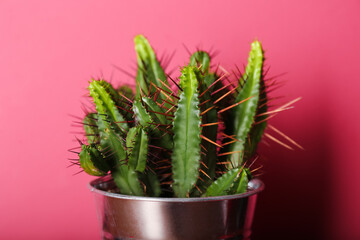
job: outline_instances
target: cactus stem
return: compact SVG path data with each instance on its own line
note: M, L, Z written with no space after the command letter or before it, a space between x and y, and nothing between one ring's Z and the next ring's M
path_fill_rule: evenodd
M255 96L251 96L234 104L224 109L219 110L218 113L221 113L226 111L234 107L235 107L240 104L244 103L244 102L249 100L250 99L254 97Z
M220 97L218 99L214 101L214 104L218 103L220 101L230 94L236 90L236 88L233 88L233 89L229 91Z
M271 129L283 137L291 143L301 149L304 150L304 148L288 136L279 130L274 127L275 126L269 125L270 130Z
M267 133L265 133L264 136L267 137L277 143L288 149L293 150L293 148L288 145L284 143L278 139Z
M208 90L209 90L217 83L223 79L226 75L227 74L224 74L221 76L216 80L209 86L208 87L208 88L203 91L199 96L200 99Z
M222 146L213 141L202 135L200 135L201 138L213 144L218 147L222 148Z
M201 113L200 116L202 116L215 107L214 105L210 107Z

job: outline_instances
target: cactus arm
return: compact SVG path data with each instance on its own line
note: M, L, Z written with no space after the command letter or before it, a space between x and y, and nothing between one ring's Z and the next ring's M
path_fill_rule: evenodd
M193 53L190 59L189 65L192 66L201 67L201 71L206 74L208 73L210 66L210 57L208 53L203 51L198 51L194 53Z
M136 133L133 139L132 148L130 151L130 154L128 160L128 165L134 169L139 172L144 172L145 170L147 158L148 148L148 137L144 130L140 127L136 127ZM127 142L132 140L127 140Z
M158 179L157 175L151 171L149 171L145 173L147 174L143 174L141 177L142 180L146 186L146 195L152 197L159 197L161 193L161 189L160 182Z
M164 134L155 124L160 124L161 127L163 127L170 124L170 122L163 113L164 113L163 109L155 103L152 99L147 97L143 97L142 100L146 108L152 119L152 122L155 123L154 127L156 131L152 131L156 139L152 140L155 141L157 145L166 149L172 149L173 147L172 140L172 136L169 134Z
M261 139L265 129L266 129L267 125L267 121L266 120L268 116L269 115L265 114L268 110L267 103L267 97L265 84L263 78L262 78L260 82L260 93L259 106L256 113L255 122L252 127L249 134L248 138L251 138L246 140L245 147L245 155L244 159L246 160L251 158L254 154L256 152L257 146Z
M98 137L99 133L97 125L97 114L95 113L89 113L84 117L83 122L83 126L87 140L88 143L91 144L96 142Z
M134 39L135 44L135 48L137 56L138 68L137 77L136 75L137 88L136 97L140 97L140 87L144 95L149 95L149 91L150 81L160 88L163 84L159 80L159 79L168 85L167 78L164 71L156 57L155 53L148 41L143 35L137 35ZM155 88L151 88L151 94L157 90ZM165 85L163 89L170 91Z
M121 94L123 95L129 99L134 99L134 94L132 88L126 85L122 85L120 86L115 90L119 93L117 94Z
M79 154L79 159L80 165L86 173L87 173L94 176L102 176L106 175L109 170L109 167L105 161L105 160L101 154L98 150L95 145L82 145L81 147L81 151Z
M206 171L208 175L212 178L215 176L215 170L217 158L217 146L207 141L203 140L202 144L206 150L205 154L207 155L202 158L206 167L202 165L203 172L204 171ZM202 133L205 137L215 142L217 141L217 133L218 125L211 125L213 126L208 126L203 128ZM217 112L218 111L214 108L204 114L203 117L202 122L203 124L210 123L214 123L218 122ZM204 109L209 109L212 105L213 107L213 103L214 102L210 101L205 104L204 105ZM211 98L210 94L206 94L204 95L205 99ZM204 101L206 100L201 100Z
M111 122L117 127L118 127L120 132L127 131L129 127L124 118L120 113L117 108L113 99L112 99L108 89L113 88L109 84L104 81L97 81L93 80L89 86L90 95L91 95L96 106L96 110L103 120L106 116L106 120Z
M263 58L263 51L260 42L256 41L251 44L251 50L249 56L248 64L245 71L245 75L246 81L243 88L240 92L235 101L239 102L244 100L250 98L250 99L241 104L237 105L234 109L234 134L238 141L231 145L231 152L235 152L229 156L233 167L237 167L241 165L244 152L245 141L246 141L248 134L253 123L256 112L259 99L260 80L262 75Z
M251 178L251 173L249 169L245 168L241 171L241 172L239 177L236 179L232 188L229 193L230 194L239 194L244 193L247 191L248 183Z
M133 110L135 115L135 119L137 123L138 123L144 127L149 127L153 121L150 115L146 110L145 108L139 100L135 100L133 103Z
M126 134L123 131L127 129L118 128L121 127L127 128L127 123L118 123L121 125L118 125L114 122L122 119L121 114L117 110L113 100L111 98L110 94L106 90L103 85L102 81L92 81L89 86L89 90L95 104L98 116L97 117L97 124L99 132L100 138L100 144L102 149L107 149L107 151L111 150L112 154L111 161L113 166L120 164L122 161L126 160L126 152L122 143L121 136Z
M124 120L128 122L124 124L128 125L132 123L133 119L132 118L133 114L131 110L131 106L128 101L127 99L120 95L120 94L124 94L120 91L132 91L131 89L127 89L126 86L123 86L118 89L122 89L121 90L117 90L113 88L113 87L110 83L103 81L102 81L104 87L110 96L114 103L118 111ZM130 94L127 92L125 92L125 94ZM125 126L120 126L123 127Z
M249 181L248 178L246 171L242 171L239 178L239 182L235 193L237 194L244 193L247 191L248 181Z
M174 147L172 156L173 184L174 193L178 197L186 197L194 185L198 177L198 171L200 163L200 141L201 143L200 135L201 129L200 124L201 124L199 107L198 92L197 88L198 86L198 80L195 72L198 69L191 67L184 67L180 79L180 84L183 90L180 97L173 124L174 138Z
M214 105L212 101L208 101L211 97L211 89L214 87L211 87L210 91L206 91L211 85L215 81L215 77L213 73L209 73L210 63L210 57L208 53L203 51L196 51L190 58L189 65L199 68L201 71L202 76L200 78L201 80L199 88L199 92L204 92L203 96L200 98L200 102L205 102L201 108L201 112L210 109ZM212 179L215 177L215 171L217 156L217 147L213 144L205 140L202 140L201 145L202 143L203 153L201 157L202 164L200 165L201 171L200 175L202 177L197 182L198 188L193 189L191 196L198 196L212 183ZM208 126L203 128L201 134L215 143L217 140L217 124L212 126ZM214 108L205 113L202 117L202 124L212 123L216 123L218 121L217 114L217 110ZM203 177L201 174L205 174Z
M143 190L140 185L137 174L136 173L134 169L130 168L129 168L125 165L121 166L123 167L117 167L117 169L112 171L111 174L114 180L115 184L119 187L120 191L122 194L138 196L143 196L144 194Z
M118 135L109 127L109 123L103 119L102 115L98 115L98 123L100 134L100 142L101 148L107 150L105 151L110 151L108 159L111 164L111 174L116 184L119 188L121 193L130 195L143 196L143 190L141 187L135 171L133 168L129 168L126 164L126 159L127 155L123 145L122 141Z
M127 154L129 155L131 154L131 150L133 149L135 141L136 136L138 132L138 128L134 127L133 127L129 129L126 139L126 144Z
M205 196L209 197L212 196L218 196L227 195L229 190L231 189L238 176L241 169L235 168L230 170L224 174L210 185L207 189Z
M121 137L125 135L124 131L127 131L128 127L126 122L115 123L120 120L124 121L117 109L114 102L111 98L111 96L106 90L101 81L92 81L89 86L89 90L95 104L98 115L97 117L97 121L100 137L100 145L103 150L109 152L106 157L110 164L111 174L115 182L123 194L137 195L139 196L143 195L143 190L140 185L137 175L134 169L130 168L126 165L126 159L127 155Z
M165 115L160 114L165 112L150 98L146 97L142 97L142 100L146 107L149 111L149 113L154 121L154 122L159 123L164 125L169 123L169 121L167 120Z

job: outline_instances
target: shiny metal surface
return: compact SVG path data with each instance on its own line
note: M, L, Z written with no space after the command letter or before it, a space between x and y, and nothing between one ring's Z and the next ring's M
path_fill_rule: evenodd
M249 192L242 194L218 197L196 198L156 198L129 196L108 192L114 189L114 184L108 177L97 179L91 182L89 186L91 190L94 194L100 226L102 230L102 239L133 239L156 240L200 240L223 239L231 240L240 239L246 240L250 239L251 229L257 197L257 193L263 190L264 186L260 180L256 179L252 180L249 184Z

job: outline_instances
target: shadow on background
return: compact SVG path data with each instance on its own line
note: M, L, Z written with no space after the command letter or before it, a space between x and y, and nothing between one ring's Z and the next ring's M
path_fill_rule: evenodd
M295 138L305 149L304 151L300 150L290 151L272 142L270 147L262 146L260 150L265 159L261 162L264 166L264 174L260 177L265 183L265 191L259 195L253 228L252 240L275 239L279 240L284 239L290 240L305 239L325 239L327 235L325 231L328 223L328 212L326 212L329 203L328 199L330 186L330 170L331 152L329 128L324 120L314 116L306 123L301 123L302 126L298 125L302 131L296 129ZM278 125L284 126L284 123Z

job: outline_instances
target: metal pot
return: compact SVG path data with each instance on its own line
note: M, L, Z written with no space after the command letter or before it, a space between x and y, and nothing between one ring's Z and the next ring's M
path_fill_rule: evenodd
M258 193L264 189L264 184L258 179L254 179L249 182L249 191L243 194L216 197L196 198L160 198L142 197L123 195L108 191L115 188L114 182L108 176L91 181L89 187L94 194L100 226L102 230L102 238L107 240L124 239L165 240L202 240L221 239L232 240L239 239L246 240L250 239L252 222Z

